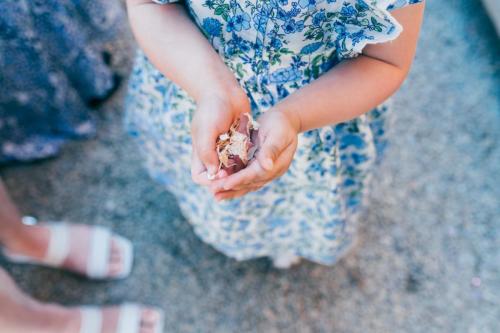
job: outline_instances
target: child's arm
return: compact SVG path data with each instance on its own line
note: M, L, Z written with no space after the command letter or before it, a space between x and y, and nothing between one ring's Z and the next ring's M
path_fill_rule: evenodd
M233 74L227 67L201 32L191 20L183 6L179 4L158 5L149 0L127 0L128 13L132 28L137 41L151 62L166 76L185 90L197 102L197 108L192 123L193 148L194 152L192 169L194 180L200 183L206 182L208 176L203 172L206 168L213 175L218 169L218 161L215 145L216 139L219 134L227 131L231 124L241 113L250 111L249 101L245 93L241 88Z
M396 40L387 43L367 45L364 49L362 55L354 59L343 62L319 78L282 101L274 107L295 117L299 131L304 131L350 120L369 111L384 101L398 90L408 74L414 57L425 4L421 3L393 11L393 15L403 26L404 30Z
M262 186L286 172L293 158L297 142L297 133L349 120L369 111L384 101L398 89L404 80L410 68L414 55L424 10L424 3L406 7L393 12L394 17L403 25L404 30L394 42L366 46L362 55L354 59L345 61L332 69L310 84L300 89L283 100L263 115L259 120L262 145L256 160L245 169L213 184L211 188L218 199L226 199L241 196Z

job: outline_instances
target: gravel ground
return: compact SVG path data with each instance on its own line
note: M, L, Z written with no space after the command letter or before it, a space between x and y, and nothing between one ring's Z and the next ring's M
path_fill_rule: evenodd
M277 271L264 259L239 263L225 257L197 239L181 214L173 196L150 180L142 167L137 149L122 131L121 114L124 89L107 104L99 118L100 132L95 140L69 145L59 159L36 164L6 168L0 171L22 211L48 219L59 219L107 225L134 241L136 248L136 262L132 277L120 282L91 282L69 274L48 269L7 264L0 260L24 289L39 299L67 304L89 303L104 304L131 300L158 305L166 310L166 332L500 332L500 110L500 44L478 0L442 0L429 2L418 55L411 75L395 99L397 117L390 134L392 143L380 168L362 229L363 243L355 254L331 268L306 263L287 271ZM118 47L120 68L125 72L129 65L129 43L126 37Z

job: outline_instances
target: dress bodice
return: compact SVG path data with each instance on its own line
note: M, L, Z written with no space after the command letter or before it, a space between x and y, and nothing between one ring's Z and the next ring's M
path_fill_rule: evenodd
M266 109L295 90L317 78L343 59L356 57L368 43L380 43L395 39L403 29L388 11L422 0L251 0L240 1L232 0L186 0L185 4L188 8L195 22L225 62L232 70L258 109ZM158 0L159 3L168 3L174 0Z

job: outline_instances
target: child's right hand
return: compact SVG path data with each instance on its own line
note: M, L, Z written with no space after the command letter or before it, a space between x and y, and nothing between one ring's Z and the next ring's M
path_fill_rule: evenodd
M243 89L239 86L226 90L222 89L212 93L208 93L197 100L197 109L194 114L191 127L193 150L191 172L193 181L201 185L210 185L212 179L216 176L220 178L224 176L224 171L218 173L219 167L219 160L216 151L216 141L219 135L226 132L234 121L239 118L241 114L250 112L250 103L248 98Z

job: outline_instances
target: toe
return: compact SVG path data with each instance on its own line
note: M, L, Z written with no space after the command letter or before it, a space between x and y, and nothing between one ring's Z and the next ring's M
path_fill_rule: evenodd
M117 240L113 238L111 239L110 256L110 260L113 261L119 261L121 258L121 249Z
M116 276L120 274L122 270L122 266L120 262L114 263L116 262L111 262L109 265L109 275L112 276Z
M117 241L114 239L112 239L111 242L110 250L110 254L108 266L108 271L110 276L116 276L120 274L122 270L123 266L122 262L122 258L119 245Z
M145 308L142 310L141 319L141 333L154 333L156 332L156 328L160 323L160 321L161 315L159 311L152 308Z
M133 259L133 245L129 240L118 235L113 235L110 246L110 252L109 265L115 267L116 267L116 263L119 263L119 274L111 277L118 278L123 278L129 275L131 271L132 267Z
M150 308L145 308L142 312L142 319L149 322L154 322L158 320L159 318L159 313L157 310Z

